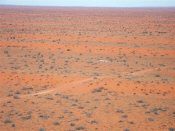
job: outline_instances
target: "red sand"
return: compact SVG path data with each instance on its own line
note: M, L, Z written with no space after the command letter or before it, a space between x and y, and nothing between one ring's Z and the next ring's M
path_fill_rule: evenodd
M131 131L167 131L175 128L175 25L175 8L150 8L146 9L136 8L60 8L0 6L0 130L5 131L22 131L26 130L51 131L64 131L85 130L92 131L96 130L103 131L122 131L127 129Z

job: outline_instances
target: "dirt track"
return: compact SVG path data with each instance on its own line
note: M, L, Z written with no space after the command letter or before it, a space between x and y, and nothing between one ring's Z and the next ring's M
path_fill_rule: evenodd
M35 131L69 131L82 130L93 131L97 130L102 131L170 131L175 130L175 30L175 8L157 8L143 9L139 8L135 9L123 8L61 8L0 6L0 130L5 131L22 131L26 130Z

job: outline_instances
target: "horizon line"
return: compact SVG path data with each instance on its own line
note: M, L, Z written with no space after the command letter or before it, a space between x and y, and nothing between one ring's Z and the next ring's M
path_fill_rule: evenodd
M63 7L67 8L71 7L78 8L175 8L175 6L76 6L62 5L29 5L21 4L23 5L13 4L0 4L0 6L16 6L31 7Z

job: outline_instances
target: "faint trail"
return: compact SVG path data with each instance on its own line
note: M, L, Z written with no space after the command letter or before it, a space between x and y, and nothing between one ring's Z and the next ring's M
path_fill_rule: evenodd
M152 71L156 69L148 69L146 70L138 71L131 73L130 74L130 75L137 76L141 75L145 73L151 72Z
M47 94L58 91L61 92L66 91L73 87L87 82L92 80L96 80L94 77L91 77L89 78L77 81L72 82L67 84L60 85L56 85L56 88L46 90L35 93L24 95L18 95L19 98L32 97L30 96L42 95ZM150 72L154 70L161 69L172 68L170 67L160 67L158 68L154 68L145 70L137 71L132 73L126 72L122 72L128 75L137 76ZM7 100L14 99L13 97L3 97L5 98L0 98L0 102ZM95 77L97 78L105 78L110 76L98 76L100 77ZM115 78L114 75L113 78ZM100 79L97 79L97 81L98 80Z
M158 68L146 69L147 70L137 71L132 73L128 73L131 75L136 76L142 75L142 74L150 72L158 69L163 69L170 68L172 67L160 67Z
M41 95L50 93L54 91L61 91L68 90L68 88L70 88L74 86L76 86L83 83L87 82L91 80L93 80L94 77L90 77L92 78L89 78L82 80L77 81L69 83L69 84L60 85L57 87L56 85L57 88L47 90L41 91L37 93L30 94L26 95L22 95L21 97L33 96L37 95Z
M77 81L72 82L67 84L62 85L58 85L58 88L56 85L56 88L46 90L35 93L24 95L18 95L19 98L31 97L32 96L41 95L50 93L58 91L60 92L68 90L73 87L79 85L83 83L85 83L92 80L96 80L95 79L94 77L91 77L89 78ZM5 98L1 98L0 101L1 102L6 100L15 99L12 97L3 97ZM99 76L101 77L96 77L98 78L102 78L105 76Z
M37 93L34 93L26 95L22 95L19 97L24 97L31 96L40 95L49 93L54 91L54 89L50 89L50 90L41 91Z

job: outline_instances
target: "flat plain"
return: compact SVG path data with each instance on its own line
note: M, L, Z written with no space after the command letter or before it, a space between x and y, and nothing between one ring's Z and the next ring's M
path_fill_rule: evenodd
M175 131L175 8L88 8L34 7L0 6L0 131L74 131L79 130L92 131Z

